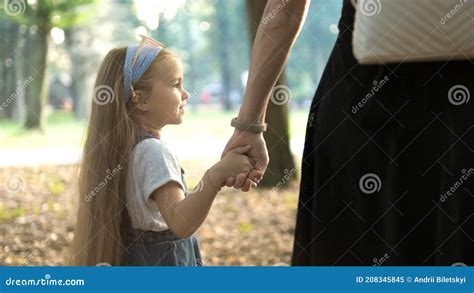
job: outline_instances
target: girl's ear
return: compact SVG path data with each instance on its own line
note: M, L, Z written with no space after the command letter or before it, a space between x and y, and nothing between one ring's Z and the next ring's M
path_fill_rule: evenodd
M134 92L135 94L132 93L132 101L139 110L143 111L147 111L148 109L147 100L145 97L144 92L139 90L135 90Z

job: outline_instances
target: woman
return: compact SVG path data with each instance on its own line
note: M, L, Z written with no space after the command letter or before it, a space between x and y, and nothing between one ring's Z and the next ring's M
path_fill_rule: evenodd
M355 10L350 0L345 0L339 25L340 32L311 105L307 126L292 264L297 265L474 265L474 155L474 103L455 104L449 95L461 89L468 99L474 88L474 63L468 60L462 61L411 63L380 65L359 65L352 54L352 33ZM260 25L252 52L249 80L241 110L237 119L242 123L231 138L223 154L235 146L252 143L252 150L249 154L256 164L250 179L258 181L268 162L266 147L261 133L244 131L247 124L263 124L268 97L304 20L307 3L303 1L291 1L282 6L280 1L268 1L264 16L280 7L269 23ZM245 178L237 178L234 187L241 187Z

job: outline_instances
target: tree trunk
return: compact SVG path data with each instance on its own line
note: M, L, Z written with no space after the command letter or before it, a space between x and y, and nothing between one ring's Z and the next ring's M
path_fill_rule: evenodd
M295 172L296 174L295 164L292 155L289 142L288 107L289 98L290 93L288 87L282 87L281 92L286 100L283 104L280 99L276 97L276 92L271 94L275 97L269 101L268 107L266 113L266 121L269 126L267 132L263 133L268 148L270 160L267 170L259 186L264 187L278 187L278 189L287 186L288 182L296 179ZM267 1L261 1L247 0L246 2L248 17L249 30L252 46L253 44L255 35ZM284 72L282 72L276 84L282 86L285 84Z
M79 120L84 120L87 115L87 92L88 94L87 87L88 83L87 82L87 72L81 71L83 70L78 71L77 68L72 70L74 70L73 78L71 82L70 89L71 94L73 102L73 110L75 118Z
M25 59L25 46L26 26L22 27L18 30L17 35L19 39L16 45L17 54L15 54L14 61L16 78L18 86L16 92L17 96L12 104L12 108L11 119L22 124L25 119L26 112L25 103L25 94L30 81L28 76L25 73L26 64Z
M228 2L226 1L220 1L221 8L217 11L219 27L220 34L219 35L219 46L218 46L222 80L222 102L224 106L224 110L228 111L232 110L232 106L230 98L231 93L232 89L232 69L230 63L230 56L231 52L229 36L229 27L228 22L229 18L227 14Z
M46 76L46 65L48 49L48 37L50 32L50 28L48 24L42 24L37 27L37 31L29 37L33 40L28 45L29 67L26 75L30 75L32 80L30 85L27 89L26 104L27 108L26 119L24 126L28 129L37 129L43 132L44 130L46 119L43 109L45 104L47 95Z
M65 34L67 50L71 61L71 71L70 75L72 78L70 89L71 97L73 101L73 108L74 116L79 120L86 118L87 110L87 104L88 84L87 79L88 81L89 70L83 67L89 65L88 61L91 57L87 50L79 49L92 44L80 44L79 40L77 40L77 33L82 29L78 27L71 27L65 30Z
M17 23L5 21L1 23L2 34L7 41L3 44L1 49L2 53L1 57L3 61L1 70L2 78L1 98L0 101L3 116L16 121L21 121L21 103L24 96L23 92L19 86L19 83L22 79L22 71L20 65L22 64L20 42L21 38L20 33L20 27Z
M196 82L198 78L198 67L196 64L196 59L195 54L189 54L187 61L189 65L186 78L189 82L191 81L192 83L189 88L194 90L190 93L192 101L199 97L192 96L194 95L198 96L199 93L195 93L194 89L198 88L198 84ZM190 18L185 17L182 23L183 27L184 35L183 41L185 42L185 46L189 52L195 52L195 42L192 31L193 29L193 25Z

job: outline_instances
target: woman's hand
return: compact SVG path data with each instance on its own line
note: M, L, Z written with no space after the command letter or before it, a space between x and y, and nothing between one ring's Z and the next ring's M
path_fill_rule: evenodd
M263 133L259 133L247 132L236 129L235 130L232 136L229 140L223 152L221 157L223 157L230 151L235 148L240 146L251 145L251 149L245 152L245 153L249 158L253 168L248 174L241 173L235 177L228 177L225 182L226 186L241 189L245 192L249 191L251 187L255 187L257 183L259 183L264 174L269 162L269 157L265 141L263 137Z
M223 187L227 178L236 176L239 174L243 174L245 176L251 171L253 167L248 156L244 154L250 150L251 150L252 145L246 144L248 145L239 146L234 148L228 152L221 159L221 160L211 167L210 172L212 177L216 180L216 184L218 184Z

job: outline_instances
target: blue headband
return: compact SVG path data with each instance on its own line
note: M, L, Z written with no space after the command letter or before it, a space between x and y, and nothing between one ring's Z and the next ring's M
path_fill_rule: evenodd
M131 94L131 89L132 83L138 81L147 69L158 54L160 52L161 48L145 45L141 49L137 57L134 65L132 67L132 62L135 55L139 46L136 45L132 46L128 46L127 49L126 56L124 64L124 99L126 104L130 98Z

